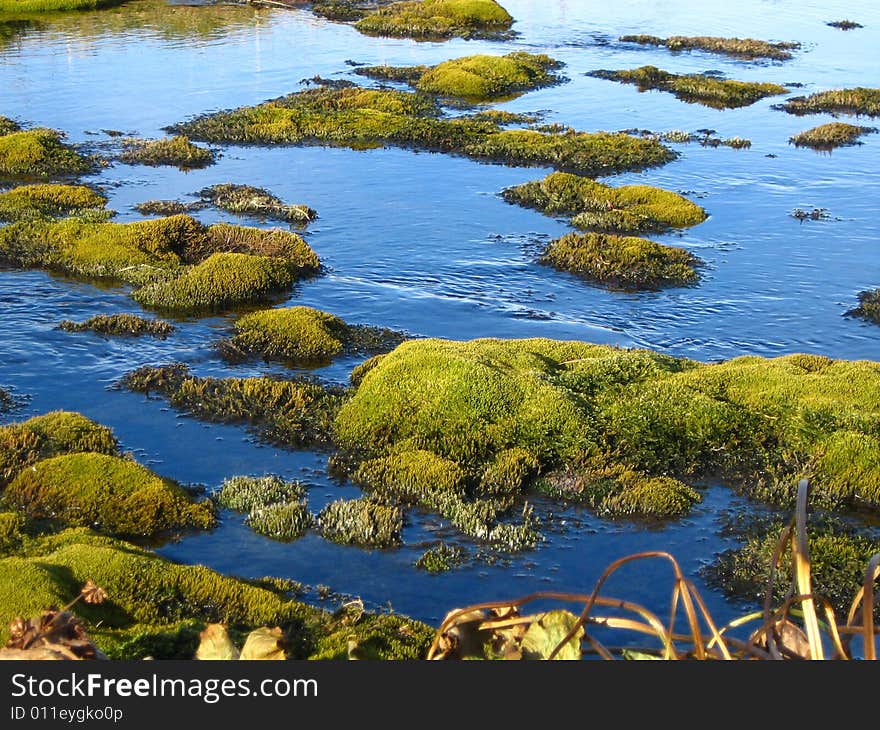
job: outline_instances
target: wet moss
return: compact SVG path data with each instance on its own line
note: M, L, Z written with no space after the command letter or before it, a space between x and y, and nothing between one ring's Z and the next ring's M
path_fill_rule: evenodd
M697 281L699 277L696 267L702 262L685 249L661 244L642 238L621 236L599 233L569 234L550 242L541 257L540 262L571 273L593 282L616 289L629 290L656 290L663 287L688 285Z
M148 335L162 339L167 337L175 331L175 326L163 320L145 318L132 314L122 313L110 315L96 315L83 322L76 322L69 320L63 320L59 326L63 330L71 332L93 331L100 334L138 337L144 335Z
M7 555L16 552L22 543L25 537L24 529L27 522L22 515L17 512L0 511L0 556Z
M242 317L235 322L235 331L231 343L237 351L249 354L257 354L265 358L277 358L294 363L309 364L325 363L343 352L369 354L391 350L403 341L404 337L400 333L382 328L359 325L349 325L334 315L304 306L257 311Z
M880 324L880 289L862 291L858 296L859 302L859 306L847 312L847 316L859 317L875 324Z
M291 205L283 203L280 199L263 189L251 186L226 183L212 186L201 190L198 196L219 208L238 215L245 215L297 224L306 224L317 217L316 212L307 206L297 204Z
M192 205L183 203L179 201L165 200L149 200L134 206L136 211L144 215L174 216L187 213L193 209Z
M436 546L428 549L419 557L415 564L417 568L424 570L429 573L436 574L446 572L453 569L465 562L467 556L463 548L459 546L446 543L441 543Z
M257 105L203 116L177 126L178 130L195 138L215 142L278 144L318 144L359 149L388 145L452 153L489 161L528 166L548 166L589 175L601 175L665 164L676 157L673 152L655 140L640 139L625 134L576 132L572 130L557 134L517 129L503 129L498 120L480 116L442 117L437 101L423 94L380 89L318 87Z
M41 460L59 455L86 452L114 455L118 454L118 444L111 430L77 413L61 411L56 411L21 422L0 427L0 489L4 486L22 470Z
M320 637L308 658L312 660L344 659L378 660L383 659L414 660L424 658L434 634L434 630L426 625L400 616L379 614L362 619L353 624L344 620L337 626Z
M508 31L513 23L513 19L507 11L494 0L423 0L419 2L397 2L369 14L356 22L355 27L363 34L433 40L455 37L473 38L478 37L493 37Z
M77 176L90 171L94 164L63 142L63 134L53 129L37 128L24 131L13 131L0 136L0 177L28 179L36 179L61 176Z
M361 462L352 479L381 499L410 505L431 503L436 495L447 494L462 496L464 492L465 473L457 463L425 450L411 450L392 454L387 456Z
M805 146L822 151L828 151L841 146L850 146L860 144L859 138L865 134L877 132L876 128L853 125L837 122L833 122L815 127L793 136L789 141L799 147Z
M591 179L565 173L553 173L542 180L523 184L503 191L502 196L508 202L534 208L548 215L561 215L573 216L572 223L579 228L605 232L661 232L671 228L682 228L699 224L707 218L706 212L699 206L675 192L644 185L633 185L614 188Z
M160 477L135 462L113 456L93 453L80 453L53 457L36 463L30 468L22 471L7 487L3 496L4 503L36 519L50 519L60 524L74 526L94 526L103 531L115 534L148 536L174 529L187 528L205 529L213 526L215 521L212 504L205 502L197 502L177 483Z
M880 89L875 88L855 87L857 88L833 90L815 93L805 97L794 97L775 107L792 114L799 115L823 113L873 116L880 116Z
M131 390L148 394L154 393L167 397L172 405L200 419L215 422L251 424L266 440L291 447L328 446L334 417L344 397L344 390L326 387L307 379L277 380L269 378L202 378L191 375L187 367L182 364L160 367L143 367L125 376L121 385Z
M32 219L53 218L70 215L81 215L93 211L101 211L105 206L107 201L104 196L85 186L50 184L39 184L16 187L0 194L0 221L13 222Z
M361 19L367 15L369 11L360 6L355 0L341 0L338 2L325 2L323 1L312 3L311 12L321 17L336 21L345 22L356 21Z
M4 136L16 132L21 131L21 128L19 124L13 120L7 117L0 115L0 136Z
M480 478L477 494L481 497L511 498L521 493L527 485L537 473L540 467L538 459L528 450L516 447L498 453L493 460L486 467Z
M287 482L279 477L272 475L260 477L237 476L224 481L217 496L218 505L240 512L248 512L277 503L300 501L305 495L305 488L299 481Z
M620 38L621 42L632 42L644 45L664 46L673 51L692 50L702 50L749 60L763 58L778 60L787 60L793 57L791 51L800 48L800 44L796 42L770 42L748 38L733 38L698 36L693 37L683 36L673 36L666 39L648 35L627 35Z
M322 534L326 539L343 544L382 548L393 547L400 543L403 524L403 512L397 507L382 504L367 498L350 500L337 500L327 505L318 515L318 524Z
M857 22L846 19L843 20L827 22L826 25L842 30L849 30L861 28L865 27Z
M314 524L314 518L309 511L305 501L274 504L259 508L251 512L245 522L257 533L278 541L290 542L299 538Z
M714 76L699 74L678 75L650 66L643 66L635 69L615 71L599 70L587 74L594 77L636 85L640 91L654 90L667 91L683 101L720 109L748 106L766 97L787 93L786 88L777 84L718 79Z
M175 166L182 170L201 168L214 164L216 155L212 150L199 147L191 142L186 136L178 135L173 137L156 140L145 140L130 138L123 141L124 150L119 157L120 161L127 164L137 164L151 166Z
M30 14L47 12L80 11L94 10L121 4L127 0L0 0L0 14Z

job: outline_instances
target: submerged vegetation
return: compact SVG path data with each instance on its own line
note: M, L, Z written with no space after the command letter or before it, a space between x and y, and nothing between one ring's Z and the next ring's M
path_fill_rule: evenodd
M55 130L44 128L38 128L27 130L17 130L6 124L0 130L0 147L0 178L40 179L52 177L71 177L81 175L93 169L94 163L63 142L63 134Z
M683 101L720 109L748 106L766 97L787 93L787 89L777 84L769 83L726 80L705 74L695 74L679 75L664 71L653 66L643 66L635 69L615 71L599 70L587 74L602 79L637 85L640 91L654 90L667 91Z
M369 13L356 22L355 27L362 33L369 35L412 38L426 40L440 40L453 37L476 38L493 38L508 32L514 20L507 11L494 0L421 0L396 2Z
M523 184L504 190L501 195L508 202L536 209L548 215L560 215L572 216L572 224L578 228L610 232L659 232L672 228L683 228L699 224L707 218L706 212L699 206L680 195L671 191L644 185L631 185L614 188L591 179L566 173L552 173L542 180Z
M665 39L650 35L628 35L620 37L620 41L637 43L643 45L664 46L673 51L692 50L707 51L749 60L763 58L778 60L787 60L793 57L791 51L800 48L800 44L796 42L770 42L749 38L732 38L705 36L672 36Z
M403 524L403 513L399 508L366 498L349 500L337 500L327 505L318 515L318 522L322 535L327 539L343 544L380 548L391 547L400 543Z
M878 132L876 128L867 127L836 122L818 126L797 134L790 138L790 142L799 147L805 146L822 151L828 151L841 146L850 146L860 144L859 138L866 134Z
M540 262L577 275L594 282L617 289L630 290L654 290L669 286L682 286L696 282L700 278L695 268L702 262L683 248L664 245L643 238L600 233L577 234L572 232L550 242L541 257Z
M842 30L850 30L854 29L863 28L864 26L857 22L846 19L843 20L826 22L826 25Z
M864 291L859 294L859 306L845 313L849 316L859 317L875 324L880 324L880 288L877 289Z
M201 168L213 164L216 156L214 152L191 143L186 136L179 135L174 137L157 140L145 140L130 138L123 141L124 151L120 154L119 160L127 164L138 164L152 166L175 166L182 170Z
M56 218L69 215L101 217L107 200L103 195L85 186L54 184L37 184L16 187L5 192L0 192L0 221L11 222Z
M63 320L59 326L62 330L73 332L93 331L100 334L137 337L147 335L163 339L175 332L175 327L168 322L158 319L149 319L128 313L121 313L110 315L96 315L83 322L76 322L69 320Z
M880 89L874 88L857 87L850 89L840 89L815 93L805 97L794 97L775 107L792 114L799 115L822 113L873 116L880 116Z
M673 152L655 140L640 139L628 135L603 132L587 133L570 130L552 133L523 129L504 129L501 121L481 115L444 118L435 99L421 94L383 89L317 87L253 106L203 116L177 126L178 130L198 139L214 142L281 144L318 144L359 149L391 145L460 154L473 158L515 165L547 166L588 175L603 175L665 164L676 157Z
M316 212L307 206L299 204L286 204L266 190L247 185L225 183L211 186L199 192L201 198L219 208L237 215L246 215L298 224L305 224L317 218Z

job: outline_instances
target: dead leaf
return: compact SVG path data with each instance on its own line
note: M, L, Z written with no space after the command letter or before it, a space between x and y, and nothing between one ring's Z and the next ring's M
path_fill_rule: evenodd
M240 660L286 660L286 639L281 627L269 628L263 627L250 632L241 651Z
M107 595L106 591L95 584L92 580L88 580L84 587L81 590L80 594L85 603L95 605L101 604L107 599Z
M541 618L530 625L523 638L521 646L524 659L541 660L548 659L556 647L565 637L574 626L578 618L566 610L555 610L544 614ZM581 652L580 641L584 634L583 627L579 627L576 633L559 651L554 658L562 660L575 660L581 658Z
M234 660L239 658L239 652L229 637L226 627L221 624L209 624L200 634L200 643L195 656L197 660Z

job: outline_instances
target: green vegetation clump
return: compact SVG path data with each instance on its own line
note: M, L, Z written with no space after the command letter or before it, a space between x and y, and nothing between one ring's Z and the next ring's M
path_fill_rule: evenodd
M258 105L203 116L177 126L177 130L206 141L275 144L318 144L362 149L389 145L459 154L474 158L515 165L544 166L590 175L602 175L666 164L676 155L657 141L618 133L587 133L570 130L560 133L502 128L506 121L484 115L444 117L435 99L427 95L386 89L367 89L360 87L334 88L323 86L309 89Z
M155 393L168 398L172 406L189 413L197 418L213 422L250 424L255 427L264 438L274 443L293 447L308 446L325 446L329 444L333 420L345 394L340 388L326 387L307 379L277 380L265 377L253 378L202 378L191 375L187 367L181 364L161 367L145 366L125 376L121 384L130 390L147 394Z
M0 136L0 177L13 178L36 179L60 176L76 176L90 171L94 164L63 142L63 134L53 129L37 128L24 131L11 131Z
M300 363L325 363L345 351L372 354L393 349L404 339L401 334L384 328L350 325L334 315L304 306L264 310L245 315L235 322L236 333L230 342L237 351Z
M791 137L789 141L799 147L805 146L822 151L828 151L841 146L850 146L860 144L859 137L869 133L877 132L876 128L848 124L837 122L833 122L812 128Z
M306 224L318 217L316 212L307 206L298 204L284 204L280 199L263 189L251 186L226 183L216 185L203 189L199 194L201 198L221 209L239 215L246 215L298 224Z
M0 136L4 136L11 133L20 131L21 129L20 125L15 121L4 116L0 115Z
M71 332L93 331L100 334L138 337L144 335L148 335L162 339L167 337L175 331L175 327L170 323L160 319L149 319L127 313L108 315L96 315L83 322L76 322L69 320L63 320L59 326L63 330Z
M411 450L396 453L362 462L353 476L354 481L370 490L371 494L383 500L402 503L409 505L430 503L448 495L462 496L464 492L465 473L457 463L426 450Z
M53 218L70 215L82 215L103 210L107 201L104 196L85 186L53 184L38 184L17 187L5 192L0 193L0 221L13 222L32 219Z
M3 496L4 503L34 519L49 519L68 526L91 526L113 534L148 536L178 528L211 528L215 522L213 506L208 502L197 502L177 483L160 477L133 461L97 453L78 453L54 457L41 461L22 471L7 487Z
M873 323L880 324L880 288L877 289L864 291L858 295L859 302L859 306L847 312L847 316L859 317Z
M20 422L0 427L0 490L20 472L41 460L60 455L87 452L112 455L118 454L118 444L110 429L93 421L78 413L55 411Z
M6 555L17 551L25 538L24 530L26 525L26 520L22 515L16 512L0 511L0 556Z
M183 203L179 201L165 200L149 200L134 206L136 211L144 215L174 216L187 213L193 209L193 205Z
M713 76L700 74L677 75L651 66L643 66L635 69L615 71L603 70L594 71L587 75L609 80L636 85L640 91L653 90L665 91L671 93L681 100L690 103L697 103L710 107L719 109L744 107L752 104L766 97L787 93L786 88L777 84L719 79Z
M655 290L663 287L688 285L696 282L700 278L695 268L702 262L683 248L664 245L642 238L600 233L577 234L572 232L550 242L541 257L540 262L571 273L593 282L612 288L626 290Z
M422 0L418 2L396 2L368 14L354 25L362 34L432 40L460 37L467 38L496 37L509 30L514 21L511 15L494 0Z
M467 556L465 551L462 547L445 543L441 543L433 547L428 549L419 557L415 564L417 568L424 570L429 573L437 574L449 571L465 562Z
M777 60L787 60L793 58L791 51L800 48L800 42L770 42L748 38L734 38L698 36L693 37L683 36L673 36L665 39L649 35L626 35L619 39L624 42L631 42L647 45L665 46L673 51L690 50L700 50L718 53L748 60L762 58Z
M707 218L706 212L699 206L680 195L671 191L644 185L633 185L614 188L590 179L566 173L552 173L542 180L527 183L504 190L502 195L506 201L539 210L548 215L573 215L572 224L583 229L608 232L661 232L671 228L682 228L699 224Z
M815 93L805 97L794 97L775 107L796 115L823 113L874 116L880 116L880 89L875 88L855 87L857 88L833 90Z
M119 158L123 163L153 166L175 166L183 170L207 167L214 163L216 156L212 150L202 148L190 142L186 136L178 135L173 137L157 140L145 140L130 138L123 141L124 149Z
M386 548L400 544L403 524L403 512L395 506L385 505L368 498L350 500L339 499L329 504L319 513L317 520L322 534L326 539L343 544L367 547Z
M253 510L246 519L246 523L257 533L279 541L290 542L300 537L313 525L314 519L307 507L305 501L298 501L273 504Z
M305 495L304 486L299 482L287 482L279 477L272 475L260 477L239 476L224 480L216 499L220 506L240 512L249 512L275 503L297 501L301 500Z
M827 22L826 25L842 30L849 30L861 28L865 27L857 22L846 19L843 20Z
M121 4L127 0L0 0L0 14L29 14L47 12L80 11L94 10Z

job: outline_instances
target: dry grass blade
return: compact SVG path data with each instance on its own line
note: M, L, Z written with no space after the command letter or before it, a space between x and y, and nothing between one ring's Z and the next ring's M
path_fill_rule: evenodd
M810 596L804 599L802 603L806 632L811 651L811 658L815 660L824 659L824 649L822 643L815 603L812 597L811 574L808 540L806 525L807 521L807 503L809 491L809 482L803 478L798 485L796 516L797 529L794 556L798 589L799 593L804 596Z

